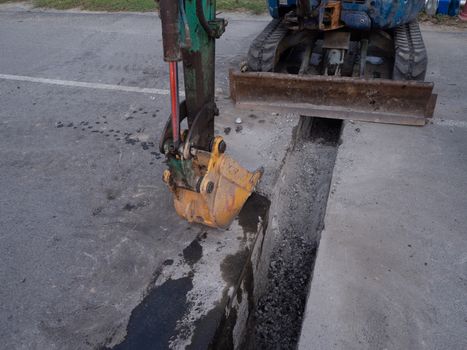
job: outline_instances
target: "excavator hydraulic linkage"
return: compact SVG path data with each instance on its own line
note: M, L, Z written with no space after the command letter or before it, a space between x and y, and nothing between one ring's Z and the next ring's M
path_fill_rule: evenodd
M160 14L162 25L164 60L169 63L171 100L171 115L167 123L160 142L160 151L166 156L168 168L164 173L163 179L173 193L175 209L179 215L191 222L195 222L218 228L227 228L246 202L262 174L262 170L250 172L243 168L234 160L225 154L226 145L221 136L214 137L214 117L219 114L214 95L215 53L215 40L223 34L227 21L216 17L215 0L160 0ZM178 61L183 61L185 101L179 102ZM181 123L186 119L187 130L181 130Z
M268 8L273 19L251 43L246 63L238 70L230 72L231 97L239 108L298 114L305 116L410 125L424 125L433 115L437 97L433 92L434 83L424 82L428 59L421 32L416 19L424 4L424 0L380 0L376 1L350 0L268 0ZM250 173L224 153L226 146L221 137L214 137L214 117L219 113L214 101L214 67L215 41L224 31L227 22L215 16L215 0L160 0L165 59L170 65L172 115L167 124L160 145L161 150L167 157L168 169L163 176L172 191L177 212L188 220L216 227L227 227L238 213L261 176L261 170ZM183 61L186 100L179 103L177 61ZM186 119L188 130L180 130L180 123Z

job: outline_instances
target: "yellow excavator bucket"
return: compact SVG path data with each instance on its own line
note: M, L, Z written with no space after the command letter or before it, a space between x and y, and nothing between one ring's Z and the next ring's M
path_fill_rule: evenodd
M206 169L199 187L199 192L197 192L180 187L170 187L174 195L174 205L178 214L190 222L194 222L217 228L227 228L238 214L246 201L250 196L263 173L262 169L250 172L238 164L234 159L223 153L219 152L218 144L223 141L221 137L217 137L214 141L213 152L208 152L198 151L193 161L193 167L200 169ZM171 174L168 169L164 174L164 181L169 184Z

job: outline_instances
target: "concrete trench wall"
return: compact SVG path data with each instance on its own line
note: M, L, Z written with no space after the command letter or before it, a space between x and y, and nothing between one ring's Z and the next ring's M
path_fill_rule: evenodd
M238 285L227 304L224 317L212 346L213 349L260 349L269 348L292 349L296 347L301 327L302 317L311 278L311 274L322 229L328 195L339 142L342 123L338 121L315 118L301 118L299 124L294 130L294 135L282 163L271 197L271 204L266 221L262 222L248 261L245 266Z

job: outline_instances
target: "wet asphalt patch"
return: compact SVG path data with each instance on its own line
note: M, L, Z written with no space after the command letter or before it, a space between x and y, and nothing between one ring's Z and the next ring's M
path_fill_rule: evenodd
M101 348L118 350L135 349L141 350L152 349L167 349L180 334L186 331L180 322L190 308L203 307L201 303L194 305L187 301L187 296L194 286L193 282L196 274L195 264L199 263L203 255L202 244L209 234L205 231L200 231L197 236L182 252L178 263L172 259L168 259L163 262L161 268L156 271L154 281L150 283L155 287L150 288L139 305L133 309L127 328L127 334L123 341L112 348ZM235 254L227 255L222 262L220 268L226 284L222 299L201 318L192 321L194 329L188 349L206 349L211 345L219 342L217 332L222 321L225 307L229 299L228 290L232 287L236 287L245 274L245 265L249 262L249 249L242 249ZM237 220L245 235L254 235L260 226L258 223L267 221L267 212L269 208L269 200L254 193L247 202ZM163 269L172 266L178 268L189 267L185 275L175 279L169 278L160 285L154 286Z
M123 342L111 348L115 350L138 349L142 350L149 349L167 349L170 340L177 325L177 321L183 316L187 307L186 294L193 288L192 277L184 277L176 280L170 279L157 288L154 288L132 312L127 328L127 335Z

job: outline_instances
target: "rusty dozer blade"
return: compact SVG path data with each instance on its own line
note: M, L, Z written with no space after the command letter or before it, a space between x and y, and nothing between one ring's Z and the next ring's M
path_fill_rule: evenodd
M437 95L432 93L434 83L413 81L398 81L383 79L365 79L345 77L315 76L260 72L241 72L230 70L230 82L231 96L239 108L298 114L305 116L395 124L414 125L425 125L427 119L433 116Z
M222 152L220 145L223 141L221 137L215 137L211 153L198 150L191 161L191 170L198 173L199 180L196 191L173 184L173 175L169 169L164 172L164 180L169 186L174 195L174 205L177 213L190 222L194 222L217 228L227 228L238 214L246 201L250 196L263 173L262 169L250 172L242 167L234 160Z

